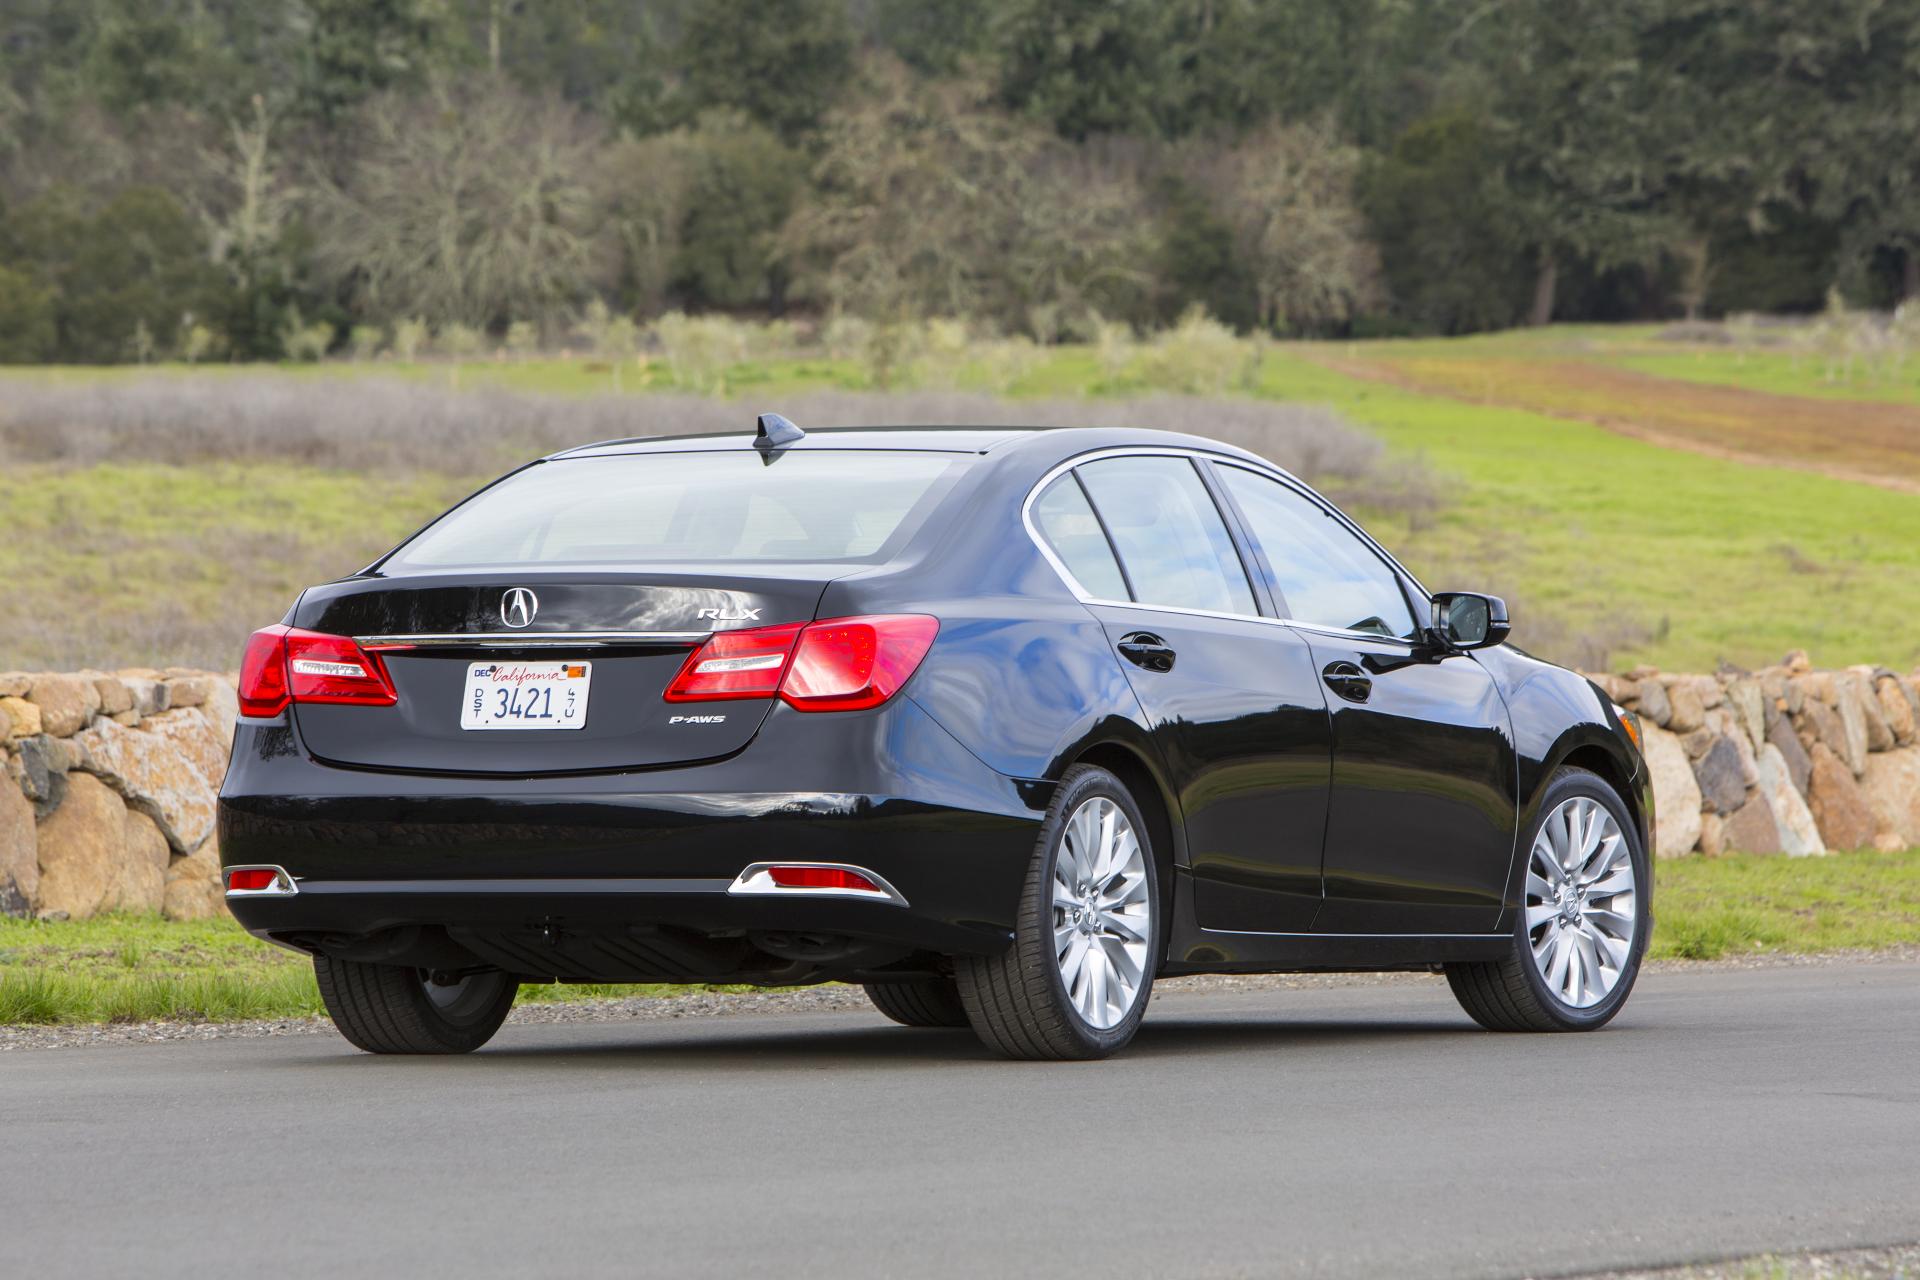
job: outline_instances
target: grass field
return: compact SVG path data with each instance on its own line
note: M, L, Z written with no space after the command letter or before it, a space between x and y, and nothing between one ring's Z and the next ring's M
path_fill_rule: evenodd
M908 361L888 370L895 383L1114 405L1153 392L1325 405L1376 438L1445 498L1439 505L1370 500L1364 484L1346 498L1430 586L1492 590L1511 598L1518 644L1582 667L1761 665L1802 647L1822 666L1874 661L1906 669L1920 659L1920 630L1911 626L1909 601L1920 597L1920 494L1883 486L1920 484L1920 372L1828 382L1811 354L1669 342L1643 327L1572 327L1472 339L1281 345L1213 339L1177 346L1037 348L991 343L940 364ZM14 625L0 636L0 666L216 661L252 627L278 616L300 585L354 569L513 457L534 455L554 442L506 440L480 458L455 447L393 467L271 457L171 462L163 441L119 438L114 447L50 458L16 445L0 473L0 575L12 585ZM654 393L721 390L736 398L695 415L703 429L814 393L871 387L875 369L855 357L761 355L703 366L565 359L500 362L292 366L277 374L323 405L345 379L399 379L461 407L493 396L558 397L663 420L692 402L661 397L662 414L645 415ZM126 371L45 370L0 377L0 425L8 386L94 388L143 375ZM1162 425L1164 413L1140 406L1139 425ZM197 377L261 378L262 374L195 371Z
M228 918L184 925L145 917L109 917L83 921L42 922L0 919L0 1024L150 1020L228 1020L312 1016L322 1011L309 964L302 957L252 939ZM1736 856L1665 861L1656 868L1656 931L1649 954L1655 958L1713 959L1732 954L1869 949L1920 942L1920 850L1897 854L1864 852L1813 860ZM582 985L522 988L521 1002L673 994L687 987Z

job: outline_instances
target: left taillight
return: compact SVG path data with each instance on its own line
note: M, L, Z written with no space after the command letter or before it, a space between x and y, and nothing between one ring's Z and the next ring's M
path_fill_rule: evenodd
M391 706L398 702L394 687L380 659L362 649L354 639L277 625L257 631L250 639L242 660L238 691L241 714L253 717L273 717L291 703Z

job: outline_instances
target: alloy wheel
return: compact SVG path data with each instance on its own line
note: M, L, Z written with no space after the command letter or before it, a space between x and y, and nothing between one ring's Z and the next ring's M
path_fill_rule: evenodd
M1633 951L1638 920L1635 872L1630 847L1612 813L1596 799L1576 795L1551 810L1533 841L1526 883L1526 925L1530 950L1545 985L1563 1005L1586 1009L1603 1001L1618 983Z
M1118 804L1104 796L1092 796L1076 808L1065 823L1054 853L1052 872L1054 953L1060 976L1072 1006L1090 1027L1107 1031L1130 1015L1146 977L1153 926L1146 860L1133 825Z

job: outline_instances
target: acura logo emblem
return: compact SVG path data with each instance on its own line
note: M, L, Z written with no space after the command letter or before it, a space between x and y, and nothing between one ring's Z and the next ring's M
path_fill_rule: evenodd
M502 599L500 612L503 623L510 628L524 628L532 623L538 611L539 603L533 590L517 586L505 592Z

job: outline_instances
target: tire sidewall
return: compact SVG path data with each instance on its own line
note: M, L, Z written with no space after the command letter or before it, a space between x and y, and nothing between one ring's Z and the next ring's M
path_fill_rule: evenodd
M1028 891L1033 897L1034 918L1041 923L1036 937L1027 940L1042 953L1045 980L1070 1032L1093 1053L1103 1057L1128 1043L1136 1033L1150 1001L1152 985L1161 958L1164 930L1159 870L1154 849L1141 812L1126 787L1112 774L1093 766L1086 767L1068 778L1057 793L1037 843L1036 867ZM1147 876L1151 930L1146 964L1139 990L1128 1014L1111 1028L1102 1029L1091 1026L1080 1015L1064 983L1053 949L1052 870L1068 818L1086 801L1097 796L1112 800L1129 819L1141 849Z
M1648 944L1651 927L1651 873L1646 850L1625 803L1617 793L1597 775L1582 769L1564 769L1549 783L1518 852L1521 863L1520 905L1514 931L1517 960L1542 1010L1566 1030L1594 1029L1612 1019L1631 993ZM1564 802L1575 797L1591 798L1602 804L1613 817L1627 843L1635 877L1635 935L1619 980L1605 998L1589 1008L1571 1008L1547 985L1534 958L1526 924L1525 885L1533 844L1548 816Z

